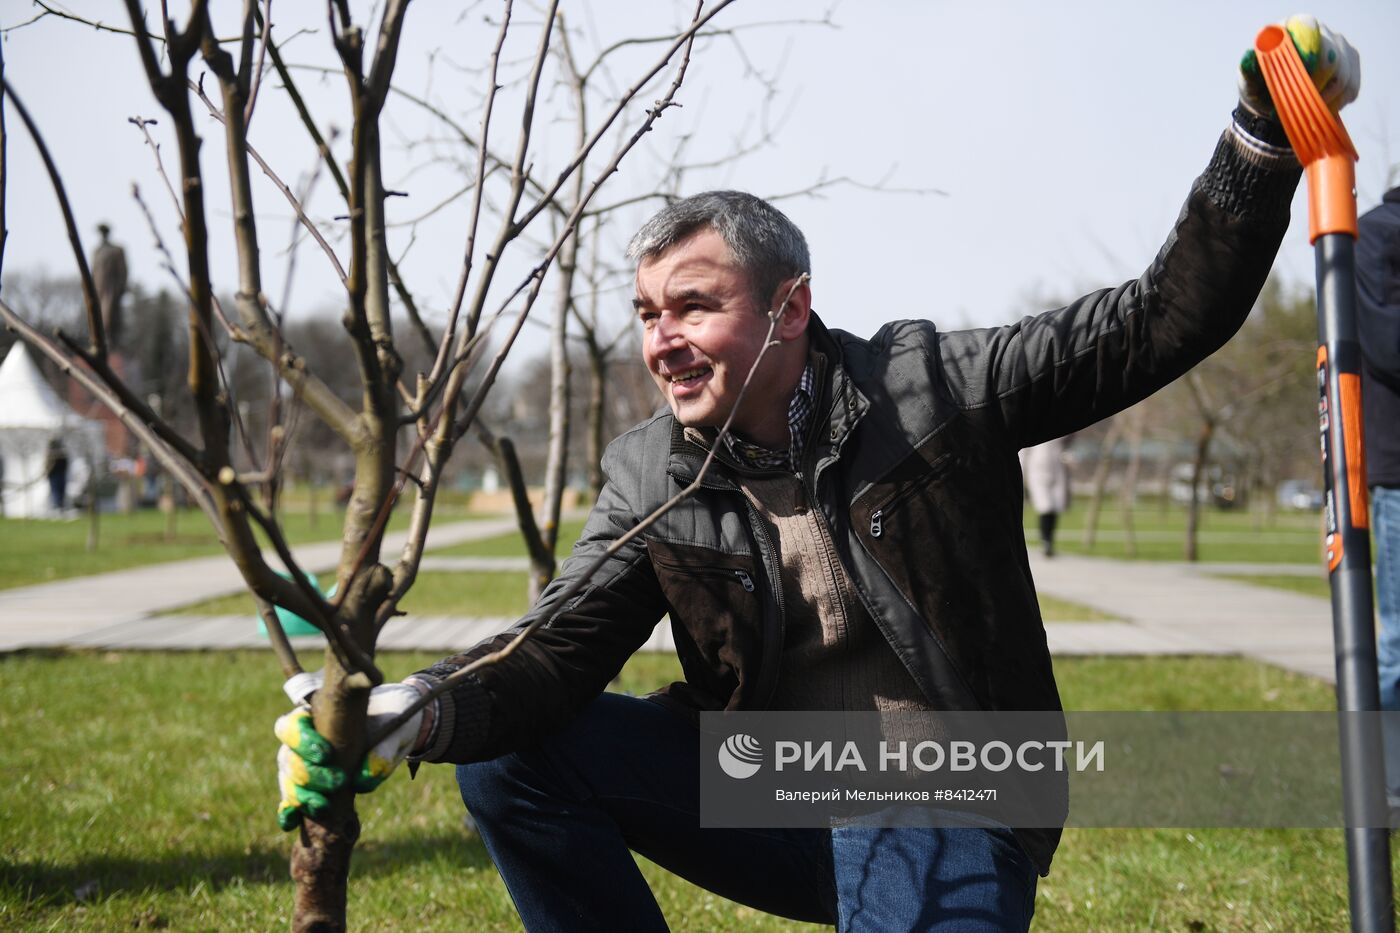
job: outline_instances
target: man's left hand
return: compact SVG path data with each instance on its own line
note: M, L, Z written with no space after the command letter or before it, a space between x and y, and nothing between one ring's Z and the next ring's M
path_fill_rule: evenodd
M1343 35L1334 32L1311 15L1295 14L1282 24L1290 36L1305 68L1328 106L1334 113L1357 98L1360 85L1359 55ZM1238 81L1241 100L1254 111L1264 115L1273 115L1275 110L1254 49L1250 48L1244 55L1239 66Z
M334 751L329 741L314 729L309 706L301 706L277 720L274 730L282 744L277 755L278 779L281 796L277 816L279 826L287 832L299 825L305 814L318 819L330 808L327 795L341 788L348 780L345 771L333 763ZM420 737L424 714L421 710L370 750L352 781L356 793L367 793L378 787L410 752ZM421 691L409 683L379 685L371 692L367 713L367 729L371 734L419 699Z

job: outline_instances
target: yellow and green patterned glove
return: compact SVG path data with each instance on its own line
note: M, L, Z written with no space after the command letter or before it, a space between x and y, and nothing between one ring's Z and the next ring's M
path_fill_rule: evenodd
M339 789L345 782L345 772L331 763L333 746L313 728L310 707L300 706L276 721L274 732L282 743L277 756L279 788L281 795L277 816L279 826L286 832L300 824L304 813L316 818L324 814L329 805L325 795Z
M1305 67L1329 108L1334 112L1356 99L1360 84L1359 55L1344 36L1334 32L1311 15L1295 14L1282 24L1289 34ZM1255 112L1272 116L1274 109L1255 51L1251 48L1244 55L1240 63L1238 81L1241 100Z
M274 730L282 745L278 752L278 776L281 795L277 817L279 825L286 832L299 825L305 814L318 819L330 806L326 795L337 790L347 782L344 770L333 764L332 745L313 728L309 706L300 706L277 720ZM353 786L357 793L367 793L379 786L408 754L417 740L424 714L420 711L371 749L354 777ZM420 691L410 684L398 683L378 686L371 692L368 708L368 729L372 733L419 699Z

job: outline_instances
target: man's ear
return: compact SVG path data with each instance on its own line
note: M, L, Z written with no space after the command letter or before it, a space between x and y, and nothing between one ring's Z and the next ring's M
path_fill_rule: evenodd
M804 280L794 287L794 279L788 279L780 284L773 295L770 314L782 306L782 314L775 333L776 338L783 341L794 340L806 332L811 312L811 289L808 281Z

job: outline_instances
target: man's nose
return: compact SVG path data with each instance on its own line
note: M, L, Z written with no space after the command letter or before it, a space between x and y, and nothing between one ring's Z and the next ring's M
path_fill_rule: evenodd
M649 336L652 351L654 355L660 355L675 349L683 343L683 336L677 322L672 315L661 313L656 319Z

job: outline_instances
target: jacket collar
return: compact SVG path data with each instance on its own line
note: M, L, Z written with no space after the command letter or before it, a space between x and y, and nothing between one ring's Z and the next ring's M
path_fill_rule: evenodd
M851 379L845 367L840 345L817 315L812 313L808 327L812 355L817 358L818 383L814 410L809 427L807 463L815 463L816 473L839 458L841 447L850 433L869 408L869 401ZM693 482L700 471L710 446L707 439L694 429L686 429L672 419L668 472L678 481L685 484ZM736 489L731 473L739 467L726 450L721 449L701 485L707 488Z

